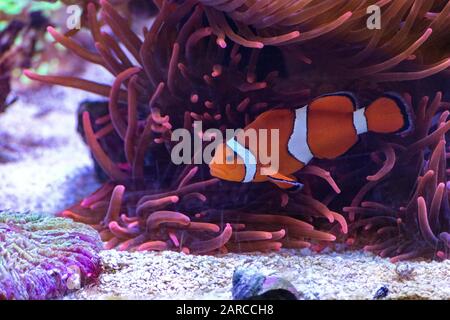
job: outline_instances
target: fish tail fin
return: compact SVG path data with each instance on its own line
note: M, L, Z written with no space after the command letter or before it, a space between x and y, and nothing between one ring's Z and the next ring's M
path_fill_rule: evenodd
M391 133L404 134L411 131L413 125L411 108L408 104L399 94L392 92L388 92L370 104L366 109L365 114L367 121L367 127L368 131L379 133Z

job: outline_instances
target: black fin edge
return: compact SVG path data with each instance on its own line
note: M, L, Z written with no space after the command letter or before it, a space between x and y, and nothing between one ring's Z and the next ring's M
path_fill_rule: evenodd
M410 133L414 130L413 117L413 113L412 108L405 100L401 95L395 92L387 92L382 95L393 100L394 100L399 107L401 111L404 121L404 126L395 132L393 133L396 134L400 134L404 135Z
M301 184L303 183L297 181L293 182L291 182L287 180L275 178L271 176L268 177L269 180L283 182L292 185L292 187L291 188L283 189L286 191L293 192L301 190L303 188L304 184Z

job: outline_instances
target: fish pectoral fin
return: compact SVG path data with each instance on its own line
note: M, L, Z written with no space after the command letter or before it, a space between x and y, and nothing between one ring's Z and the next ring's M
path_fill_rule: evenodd
M276 185L280 188L287 191L292 191L292 192L301 190L303 188L303 184L299 182L298 182L296 178L292 176L286 176L280 173L279 173L272 175L268 176L269 181L270 181Z

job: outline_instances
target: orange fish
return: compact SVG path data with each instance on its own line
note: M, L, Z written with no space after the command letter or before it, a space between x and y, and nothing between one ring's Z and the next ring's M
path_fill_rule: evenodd
M404 133L410 130L412 124L408 105L401 96L395 93L387 93L364 108L358 108L357 99L349 92L339 92L322 96L314 100L308 105L294 110L288 109L278 109L270 110L260 115L242 131L237 133L232 139L220 144L216 147L214 157L209 165L211 175L224 180L239 182L258 182L271 181L283 189L292 190L298 190L303 186L291 175L307 165L313 158L326 159L334 159L346 153L358 140L358 135L368 132L383 133ZM248 137L244 134L250 129L267 129L269 133L271 129L279 129L278 156L278 170L269 175L263 170L271 166L261 163L260 154L270 154L271 142L268 138L266 145L248 143ZM266 150L256 150L262 148Z

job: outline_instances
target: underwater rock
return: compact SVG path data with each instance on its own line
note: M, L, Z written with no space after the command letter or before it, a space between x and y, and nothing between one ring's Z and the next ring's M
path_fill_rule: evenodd
M374 299L376 300L385 298L389 294L389 290L387 286L381 286L376 292L373 298Z
M101 248L101 241L96 231L91 227L63 218L57 218L40 213L20 213L9 211L0 211L0 300L50 299L57 298L94 280L99 276L101 269L101 262L98 253Z
M233 275L233 280L232 295L234 300L258 300L262 299L267 300L297 300L300 298L300 294L290 282L282 278L275 276L266 276L254 269L243 268L241 267L236 269Z

